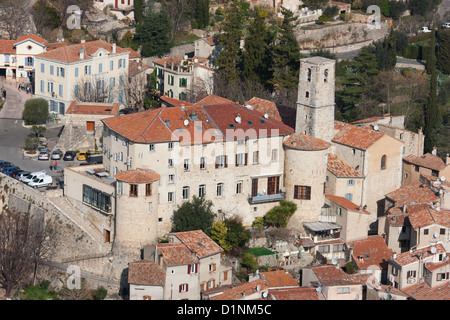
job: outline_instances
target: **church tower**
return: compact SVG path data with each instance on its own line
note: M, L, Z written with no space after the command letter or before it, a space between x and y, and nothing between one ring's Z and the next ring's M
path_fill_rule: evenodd
M298 95L296 125L295 131L316 138L331 142L334 135L334 120L335 98L335 60L316 56L307 58L300 59L300 65Z

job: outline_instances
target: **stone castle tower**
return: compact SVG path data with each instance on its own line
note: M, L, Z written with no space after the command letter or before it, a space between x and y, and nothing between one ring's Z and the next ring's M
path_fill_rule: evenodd
M286 200L291 201L297 204L297 211L288 223L293 227L303 231L303 222L311 222L318 221L321 209L325 201L324 188L327 170L327 159L334 134L334 111L335 61L320 57L300 59L300 67L296 123L295 132L284 141L285 157L284 183L286 188Z
M298 93L296 125L295 131L316 138L331 142L334 135L334 120L335 98L335 61L330 59L315 56L315 57L301 59L300 66Z

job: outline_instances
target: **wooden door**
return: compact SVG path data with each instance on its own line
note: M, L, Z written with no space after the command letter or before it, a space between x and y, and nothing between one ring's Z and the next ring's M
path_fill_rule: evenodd
M268 180L268 185L267 190L268 188L268 193L269 195L277 193L276 192L277 186L276 188L277 177L269 177Z
M252 197L257 196L258 192L258 179L252 179Z
M94 131L95 129L95 122L93 121L87 121L86 124L86 130L89 131Z

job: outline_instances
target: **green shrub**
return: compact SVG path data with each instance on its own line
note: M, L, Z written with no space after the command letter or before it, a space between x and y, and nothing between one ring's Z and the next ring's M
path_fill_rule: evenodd
M95 300L104 300L106 298L107 294L107 290L102 286L100 286L94 291L93 296Z
M49 112L49 108L47 100L42 98L32 98L25 102L24 110L22 116L24 120L26 125L31 125L35 124L38 125L45 124L49 120L50 116Z

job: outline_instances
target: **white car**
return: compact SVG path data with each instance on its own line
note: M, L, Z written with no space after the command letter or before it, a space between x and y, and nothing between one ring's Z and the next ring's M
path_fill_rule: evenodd
M450 22L448 22L441 25L442 30L443 29L445 29L450 28Z
M24 177L22 177L21 181L27 184L29 182L40 176L43 176L47 174L44 170L41 171L33 172L28 175Z
M38 155L38 159L41 160L49 160L50 156L50 153L48 149L43 149L42 151L41 149Z
M419 31L419 33L428 33L432 31L432 30L427 27L422 27Z
M49 175L42 175L44 176L39 176L34 179L28 183L29 186L35 188L46 186L50 186L51 185L53 181L51 176Z

